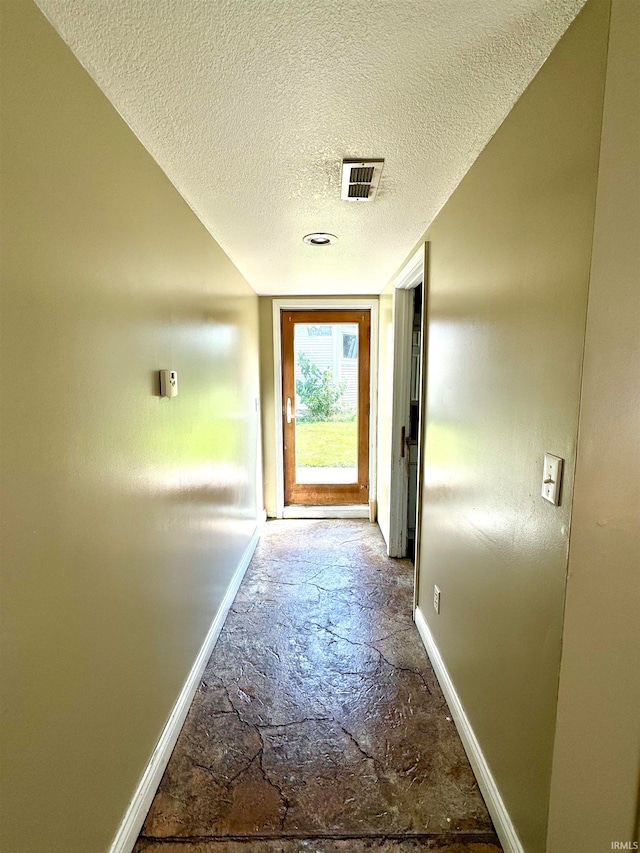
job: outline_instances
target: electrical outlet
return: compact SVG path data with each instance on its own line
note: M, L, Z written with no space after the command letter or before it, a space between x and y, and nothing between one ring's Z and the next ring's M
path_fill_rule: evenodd
M441 594L440 590L437 585L434 585L433 605L436 612L438 615L440 612L440 600Z

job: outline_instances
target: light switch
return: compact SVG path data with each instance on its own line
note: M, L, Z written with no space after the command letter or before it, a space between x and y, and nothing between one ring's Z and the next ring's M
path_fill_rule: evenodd
M178 395L177 376L177 372L172 370L160 370L160 386L161 396L174 397Z
M559 505L560 490L563 464L563 459L549 454L545 454L544 459L543 478L541 496L554 505Z

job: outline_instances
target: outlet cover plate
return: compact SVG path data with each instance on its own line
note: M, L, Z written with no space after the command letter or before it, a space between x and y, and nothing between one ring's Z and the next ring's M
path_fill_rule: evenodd
M438 615L440 612L440 604L441 592L437 585L434 585L434 590L433 605L436 612Z

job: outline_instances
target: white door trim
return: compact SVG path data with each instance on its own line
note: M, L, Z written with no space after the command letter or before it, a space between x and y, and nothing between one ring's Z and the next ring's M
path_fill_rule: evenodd
M397 289L411 290L416 288L422 281L425 267L425 244L421 245L411 258L405 265L394 279L394 287Z
M413 290L424 281L426 265L426 243L420 247L403 268L394 281L393 318L394 337L393 358L393 390L391 442L391 465L389 489L390 513L389 540L387 544L389 557L400 557L406 554L407 542L408 464L402 453L402 429L407 435L409 429L411 352L413 319ZM426 288L423 286L423 320L426 314ZM424 357L420 362L424 367ZM421 347L424 338L421 334ZM416 538L419 529L416 525ZM423 321L423 333L426 325ZM420 454L420 440L418 449Z
M369 451L369 502L376 500L377 488L376 450L377 444L377 372L378 350L378 297L345 299L338 299L330 297L288 298L275 298L272 303L273 319L274 391L276 458L276 518L284 518L284 463L282 417L283 411L282 388L282 350L280 317L281 311L326 309L337 310L369 310L371 314L370 367L370 428Z
M393 298L393 323L394 333L393 356L393 386L391 440L391 464L389 494L390 508L389 540L386 546L389 557L401 557L406 554L408 530L408 507L409 469L407 457L407 446L402 434L403 428L406 437L409 429L411 352L414 301L412 290L396 287Z
M420 366L421 380L418 431L417 452L416 528L415 533L414 592L413 608L415 614L419 601L420 570L421 564L422 516L422 498L424 475L424 465L426 442L427 400L428 378L428 356L430 304L429 263L430 242L425 242L422 248L423 253L422 272L423 272L420 355Z

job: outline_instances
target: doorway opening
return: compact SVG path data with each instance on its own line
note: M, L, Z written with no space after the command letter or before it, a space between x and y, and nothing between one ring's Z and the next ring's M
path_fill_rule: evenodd
M415 565L416 551L417 502L418 482L418 453L421 395L421 351L423 288L422 283L410 291L413 297L411 340L411 362L409 392L409 424L405 454L408 466L407 501L407 536L406 555Z
M422 476L422 438L426 375L427 347L426 337L427 325L427 244L425 243L415 254L394 282L393 321L393 384L390 487L389 491L390 511L388 556L410 558L416 568L416 589L419 567L421 486Z
M274 364L275 489L276 493L275 518L367 518L375 521L377 489L377 429L368 428L368 475L364 477L363 466L358 461L358 486L368 481L368 504L363 488L355 503L346 503L340 495L340 503L307 503L312 497L291 496L285 503L285 462L284 458L285 430L292 427L287 421L287 395L291 400L290 415L297 415L297 406L303 408L302 401L295 398L297 380L305 380L300 368L298 378L295 374L295 351L293 359L294 369L293 384L288 395L283 394L283 375L284 349L282 316L290 312L354 312L355 317L363 315L369 320L368 344L361 344L359 328L357 344L347 336L353 333L347 328L338 329L341 337L343 332L347 340L337 339L334 343L339 359L341 345L344 367L357 348L358 359L365 350L369 356L369 378L358 379L358 395L368 389L367 405L362 404L361 410L372 425L376 423L377 400L378 318L378 297L311 297L285 297L272 299L273 356ZM347 467L353 470L350 460L342 457L342 465L300 465L306 470L300 479L310 479L314 476L309 469ZM324 325L329 313L315 317L313 325ZM358 321L348 316L335 322L348 325ZM334 382L346 381L338 372L333 378ZM346 453L352 445L345 444L343 435L342 451ZM322 483L299 483L300 486L327 485ZM316 334L309 337L328 338L327 334ZM315 479L327 479L318 472ZM365 435L358 427L358 437ZM292 499L306 502L291 503ZM355 483L334 484L348 486ZM298 417L290 419L296 423Z
M369 505L370 367L371 315L369 311L351 310L314 309L281 311L282 373L282 421L285 506Z

